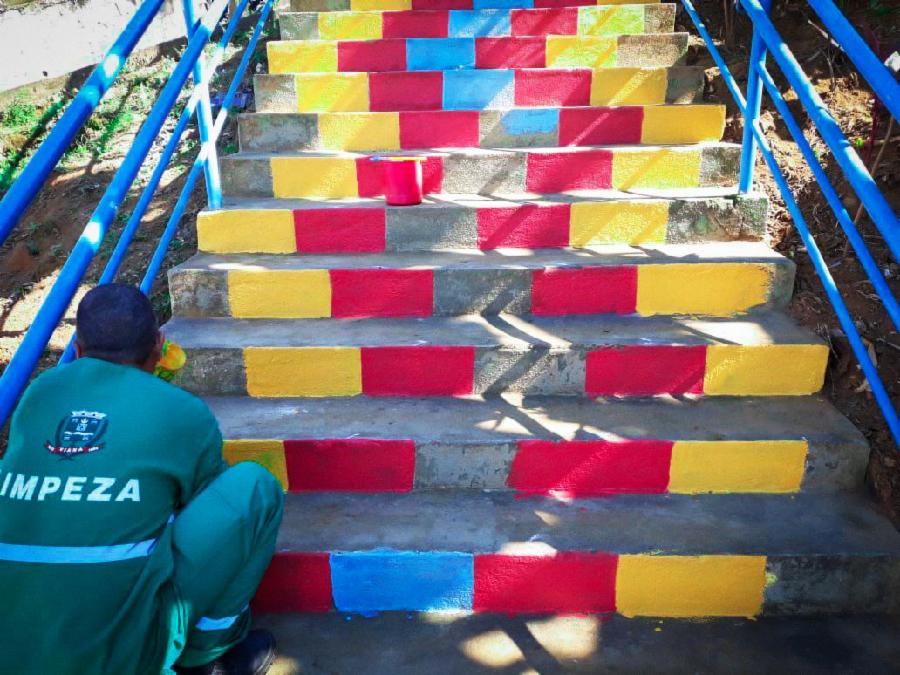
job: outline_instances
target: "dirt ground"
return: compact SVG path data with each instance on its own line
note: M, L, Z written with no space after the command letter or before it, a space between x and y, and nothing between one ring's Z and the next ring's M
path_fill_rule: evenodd
M81 136L21 222L17 231L0 250L0 364L7 362L127 149L153 99L149 93L173 66L182 45L175 45L133 59L119 85L111 92L95 122ZM756 185L771 198L770 237L775 248L798 263L798 277L790 312L828 341L833 351L825 390L837 407L861 429L873 446L868 482L876 498L900 527L900 457L886 427L773 180L759 158ZM889 114L874 104L871 93L842 52L828 40L808 2L777 2L773 19L842 128L869 168L879 161L872 174L896 211L900 209L900 123L888 135ZM773 115L771 104L765 103L761 122L835 279L877 364L896 407L900 406L900 340L867 279L786 127ZM25 106L12 111L9 103L0 103L0 193L25 162L87 73L74 73L60 92L30 96ZM118 278L130 282L139 281L182 186L198 145L191 130L154 199ZM743 90L750 44L749 21L734 12L728 0L694 0ZM900 6L881 0L846 0L840 4L868 42L883 57L900 48ZM772 66L771 71L852 217L860 204L844 180L825 144L816 136L797 99ZM205 201L202 180L193 194L166 259L164 270L188 258L197 249L193 220ZM900 267L894 262L864 210L859 219L861 231L896 295L900 295ZM88 284L97 279L154 163L148 162L91 270ZM694 38L690 62L707 66L710 97L730 103L731 98L699 38ZM43 362L53 364L72 331L70 315L55 335ZM169 295L163 274L156 280L152 299L162 321L169 316ZM725 140L740 141L741 123L735 107L731 104ZM220 143L220 151L235 151L234 128L229 126ZM153 151L158 155L176 120L171 116ZM679 28L696 33L684 11L678 13ZM231 51L223 71L232 72L241 54ZM254 56L257 69L263 67L264 40ZM212 88L223 92L230 78L222 76Z

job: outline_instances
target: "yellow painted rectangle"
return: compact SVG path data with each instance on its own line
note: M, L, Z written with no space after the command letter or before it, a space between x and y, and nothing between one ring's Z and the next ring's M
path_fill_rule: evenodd
M351 10L358 11L383 10L391 11L400 10L407 10L412 9L412 4L411 0L351 0Z
M318 156L311 157L274 157L270 160L273 185L273 193L276 198L315 198L336 199L358 197L358 187L355 159Z
M720 105L667 105L645 107L642 128L642 144L682 144L719 141L722 137L725 123L725 107Z
M712 395L803 395L815 393L822 388L828 357L828 348L822 344L770 344L753 346L731 345L712 345L707 348L706 371L704 383L704 393Z
M297 112L305 113L369 111L369 86L367 73L303 73L295 75L297 103Z
M637 6L582 6L577 9L577 35L596 36L630 34L636 34L645 33L644 8Z
M668 77L666 69L619 68L594 70L592 77L590 102L592 106L621 105L654 105L664 103L668 84Z
M289 487L283 443L279 440L257 440L244 439L240 440L225 440L223 447L223 457L230 466L243 461L253 461L264 467L278 479L282 486L283 490L287 491Z
M588 68L606 68L615 66L617 57L617 37L547 36L546 41L546 67L551 68L579 67Z
M768 440L764 441L678 441L674 444L671 462L669 492L694 494L701 493L787 493L799 491L805 470L809 444L803 440Z
M635 4L658 4L664 0L597 0L596 5L612 5Z
M701 154L699 149L680 150L660 148L644 149L615 149L613 157L613 188L621 190L640 188L658 188L656 189L698 187L700 182Z
M360 395L362 389L360 348L350 347L315 347L281 348L249 347L244 349L244 355L248 394L257 397L319 397Z
M752 617L761 613L766 579L766 556L706 555L702 556L620 555L618 565L616 587L616 602L618 612L628 617L645 616L674 617Z
M664 242L666 237L669 203L661 200L621 201L617 200L602 202L578 202L572 204L570 222L570 247L583 247L613 243L643 244Z
M754 263L670 263L638 265L637 313L646 316L660 314L696 314L712 316L732 316L766 303L774 270L770 265Z
M280 74L304 72L336 72L338 68L337 47L336 43L307 40L299 41L272 41L267 44L268 65L270 74Z
M318 16L318 30L319 38L325 40L358 40L379 39L383 37L382 16L380 12L321 12Z
M237 318L318 318L331 316L331 284L328 270L230 270L228 274L228 290L231 315Z
M324 113L319 116L319 136L322 147L330 150L349 151L400 150L399 112L367 112L365 113L348 113L338 114Z
M296 238L292 212L288 210L258 209L236 209L210 212L206 211L199 213L197 218L198 246L200 250L215 253L235 253L248 252L271 253L296 253Z

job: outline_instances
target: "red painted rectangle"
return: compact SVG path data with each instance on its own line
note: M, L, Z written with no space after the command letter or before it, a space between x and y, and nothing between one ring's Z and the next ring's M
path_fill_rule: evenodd
M315 253L380 252L385 250L385 212L383 208L349 208L298 209L293 211L295 231L298 252Z
M433 270L375 269L343 269L330 272L332 292L332 317L339 318L404 317L424 317L433 315Z
M441 110L443 105L443 72L406 72L402 71L386 73L370 73L369 78L369 86L370 108L371 112L390 111Z
M520 106L586 106L590 104L592 71L585 69L568 70L562 69L529 69L515 71L515 105Z
M267 613L305 612L316 613L329 612L333 607L329 553L278 552L274 556L252 602L254 612Z
M525 68L543 68L546 64L546 39L541 37L500 37L496 38L475 38L476 58L476 67L483 69Z
M383 162L373 162L367 157L363 157L356 160L357 178L359 196L364 198L379 197L384 195L384 183ZM443 159L439 156L429 156L423 164L423 192L428 195L442 192L443 168Z
M370 41L338 41L337 45L338 53L338 72L363 72L402 71L406 69L406 40L372 40Z
M590 6L598 4L597 0L534 0L534 8L556 8L567 7Z
M416 448L413 440L385 440L354 438L327 440L284 440L284 446L290 492L340 491L345 492L408 492L412 490L414 477Z
M667 394L702 393L706 359L706 346L661 345L655 346L648 345L603 348L587 353L585 393L596 396L634 396Z
M528 494L554 495L569 497L585 497L631 493L665 493L668 486L673 443L669 441L642 440L607 441L603 440L559 441L522 440L518 442L517 453L513 459L507 484L515 489Z
M473 0L412 0L412 10L439 10L462 9L473 9Z
M637 106L631 107L583 108L564 108L560 111L559 134L560 145L640 144L644 108Z
M554 9L513 9L510 14L511 36L540 36L544 37L550 35L577 35L578 11L574 6Z
M612 152L608 150L593 150L578 152L531 152L527 155L526 172L526 190L530 192L557 192L581 189L610 189L612 185Z
M420 112L400 112L399 119L401 149L479 147L479 111L448 111Z
M485 208L477 210L478 242L480 249L513 248L556 248L568 246L569 239L570 204L539 205L535 204L523 204L519 206L498 208Z
M473 609L477 612L539 613L574 614L611 612L615 610L615 586L618 557L614 554L583 552L558 552L553 555L532 556L494 554L476 555L474 563L474 588Z
M573 269L541 269L532 272L532 311L535 315L552 316L580 314L630 314L635 312L637 297L637 268L633 266L616 266Z
M465 346L400 346L396 347L363 347L361 351L363 394L377 396L446 396L467 395L473 392L475 347Z
M396 38L444 38L448 36L449 18L448 11L387 11L382 14L383 28L382 32L385 39Z

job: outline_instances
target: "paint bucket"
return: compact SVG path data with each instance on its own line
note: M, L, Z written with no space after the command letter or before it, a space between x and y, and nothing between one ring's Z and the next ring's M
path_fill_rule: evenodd
M374 158L384 162L384 188L386 204L396 206L416 205L421 203L423 198L423 174L422 167L423 157L406 156L404 157L392 157Z

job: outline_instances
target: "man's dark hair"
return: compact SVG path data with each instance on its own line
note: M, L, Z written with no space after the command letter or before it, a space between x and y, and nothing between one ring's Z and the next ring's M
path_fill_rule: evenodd
M111 283L96 287L87 293L78 306L76 322L77 339L82 355L120 363L143 364L150 355L157 341L158 325L149 300L138 288L124 284Z

